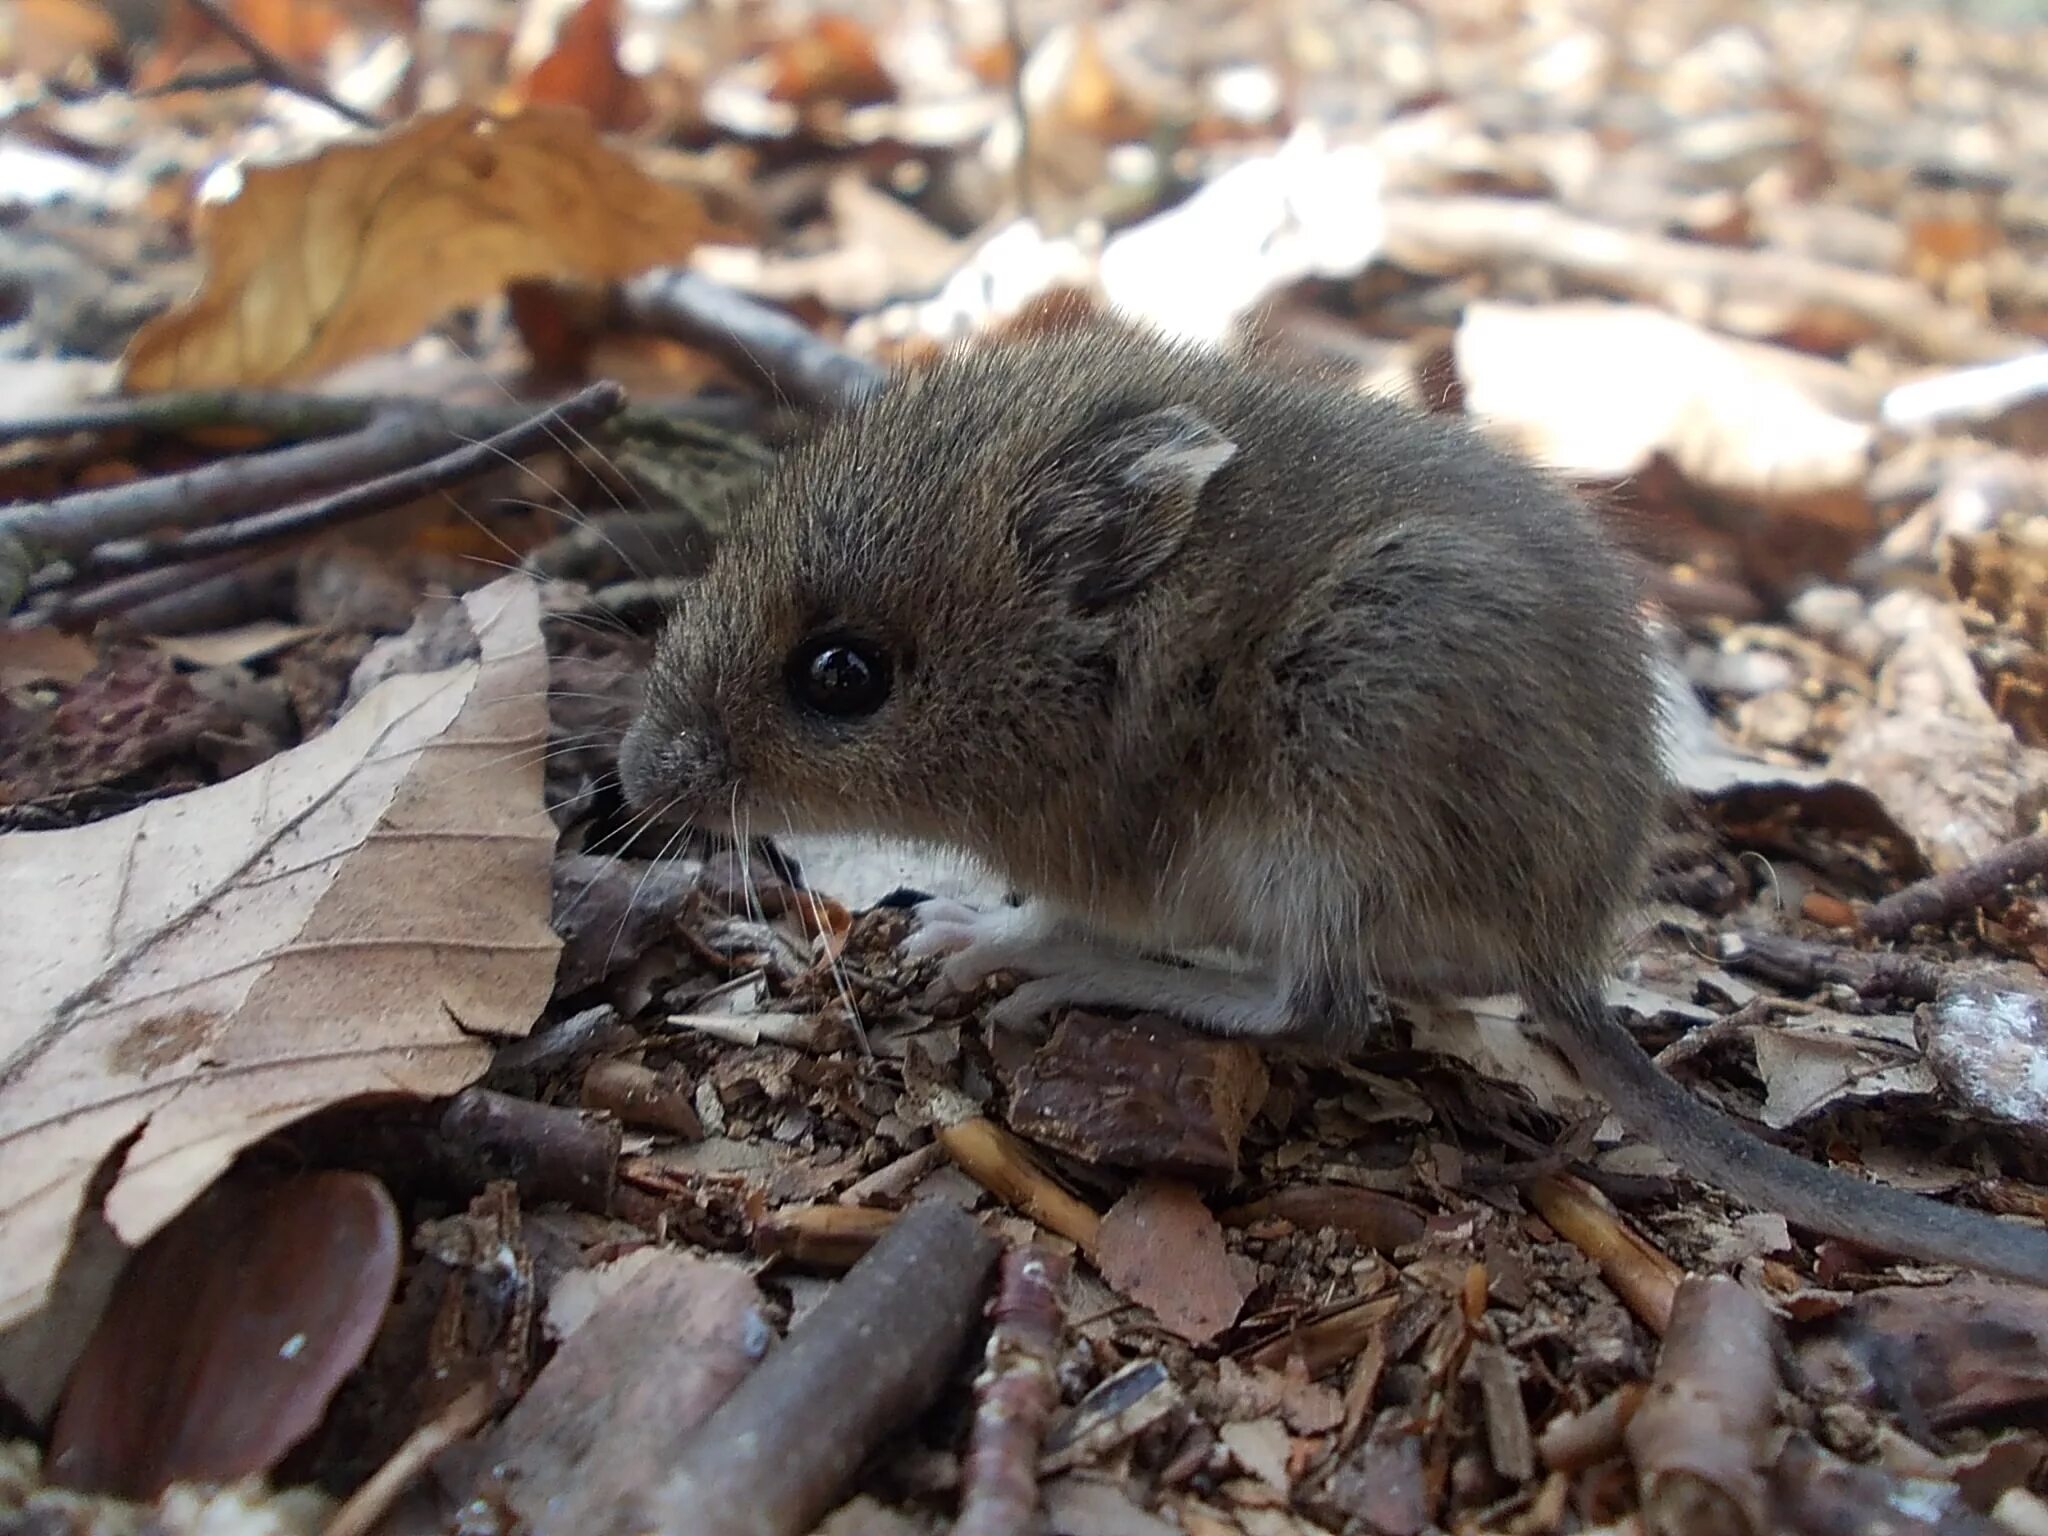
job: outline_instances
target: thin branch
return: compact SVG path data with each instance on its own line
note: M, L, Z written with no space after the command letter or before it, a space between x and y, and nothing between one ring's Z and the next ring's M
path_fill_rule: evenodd
M1394 261L1425 272L1527 259L1607 291L1657 302L1687 312L1693 305L1671 303L1672 294L1705 294L1710 301L1706 322L1742 335L1747 308L1805 306L1850 313L1930 359L1966 363L1994 361L2025 354L2034 347L2026 337L1990 327L1960 306L1950 305L1911 279L1833 264L1789 253L1713 246L1608 226L1544 202L1502 196L1401 196L1385 198L1386 252Z
M998 1246L965 1211L935 1199L915 1204L718 1409L683 1448L670 1475L621 1516L620 1529L690 1532L694 1536L804 1536L840 1499L870 1453L929 1406L947 1382L979 1312Z
M1002 9L1006 43L1010 54L1010 69L1008 83L1011 109L1015 112L1018 125L1016 187L1020 215L1028 220L1036 220L1035 171L1032 163L1033 137L1024 85L1024 76L1027 59L1018 0L1003 0Z
M1796 992L1812 992L1830 983L1851 986L1865 1000L1933 1001L1938 989L1941 967L1924 959L1908 955L1860 952L1767 932L1738 930L1722 934L1717 945L1718 958L1725 967L1739 974L1755 976Z
M265 74L251 63L196 71L180 74L160 84L133 90L132 94L139 99L149 99L190 92L206 93L236 89L266 81Z
M424 395L330 396L287 391L229 390L172 391L91 401L65 411L0 421L0 446L22 441L85 434L125 432L181 437L212 430L242 428L285 439L322 438L355 431L379 417L413 416L437 419L449 434L469 438L486 437L522 421L530 412L517 403L454 407ZM658 428L682 423L743 431L755 429L760 413L754 402L727 396L680 396L643 398L621 414L616 426Z
M54 600L24 609L14 620L16 627L55 626L76 629L116 614L133 613L150 604L188 592L210 598L216 582L238 573L243 561L237 556L221 556L209 561L152 570L61 595Z
M2048 874L2048 833L2019 838L1960 868L1916 882L1872 905L1862 916L1861 929L1872 937L1888 940L1904 939L1917 925L1944 923L1967 911L1973 911L2011 889Z
M962 1473L962 1501L952 1536L1014 1536L1031 1530L1038 1503L1039 1454L1045 1431L1060 1397L1056 1374L1062 1335L1060 1297L1071 1263L1064 1255L1033 1245L1005 1253L992 1312L994 1324L986 1349L984 1369L975 1384L977 1403L968 1457Z
M79 492L50 501L0 507L0 531L45 554L76 557L111 541L134 538L172 525L189 527L220 522L338 485L347 485L417 463L447 441L450 426L435 414L378 417L344 436L320 439L265 453L232 456L183 472Z
M813 408L841 408L858 402L882 388L887 374L881 367L822 338L785 313L694 273L665 268L623 285L617 298L621 320L634 329L650 331L705 349L770 389L780 399Z
M89 401L68 410L0 421L0 445L31 439L128 430L173 435L220 427L248 427L287 437L322 437L357 429L385 410L408 405L426 410L433 402L413 399L382 400L233 389L176 391Z
M341 101L323 86L282 59L238 21L219 0L188 0L194 9L249 57L261 77L276 87L318 104L365 129L379 130L386 126L379 118Z
M90 567L93 574L125 575L165 564L182 564L280 543L366 517L446 489L560 442L563 429L578 432L615 413L623 405L624 393L618 384L604 380L494 436L322 498L198 530L167 542L104 547L93 554Z
M470 1436L489 1420L495 1404L489 1382L479 1380L426 1422L417 1427L392 1456L337 1509L322 1532L322 1536L366 1536L377 1529L405 1492L446 1448Z

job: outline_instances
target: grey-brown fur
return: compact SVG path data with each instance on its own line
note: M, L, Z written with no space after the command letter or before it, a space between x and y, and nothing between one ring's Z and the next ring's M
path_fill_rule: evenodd
M665 638L623 767L633 794L721 827L736 807L759 833L794 828L885 832L959 846L1096 930L1151 948L1227 947L1277 975L1302 1028L1344 1019L1371 990L1521 990L1593 1087L1689 1168L1818 1229L2048 1282L2048 1237L1840 1178L1744 1136L1669 1083L1593 999L1660 794L1654 692L1629 572L1565 489L1458 424L1107 326L1058 339L968 348L823 428L775 472ZM793 708L780 671L792 647L821 626L854 630L899 658L894 694L876 716L842 724Z

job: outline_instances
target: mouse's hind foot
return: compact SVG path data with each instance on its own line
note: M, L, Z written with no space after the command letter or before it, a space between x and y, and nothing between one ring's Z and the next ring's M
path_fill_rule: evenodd
M1269 976L1204 966L1182 966L1099 951L1091 955L1064 957L1075 961L1024 983L991 1011L990 1020L999 1027L1015 1029L1034 1028L1059 1007L1109 1007L1164 1014L1215 1035L1276 1040L1297 1034L1298 1019L1288 989Z

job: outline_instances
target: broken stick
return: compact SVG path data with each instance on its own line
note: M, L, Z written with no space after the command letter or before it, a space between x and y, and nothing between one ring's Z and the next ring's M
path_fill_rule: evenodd
M708 351L773 391L781 399L809 408L838 408L853 404L878 390L887 378L883 368L824 339L792 317L749 296L688 271L664 268L624 285L618 300L623 318L632 328L656 332Z
M671 1474L642 1498L631 1529L674 1536L803 1536L840 1500L868 1453L931 1403L943 1388L979 1311L998 1247L971 1216L951 1204L928 1200L912 1207L794 1331L727 1399L683 1449Z
M1918 881L1872 905L1862 916L1861 926L1866 935L1885 940L1904 939L1916 925L1942 923L1982 906L2008 890L2048 873L2048 834L2039 834L2010 841L1982 858L1946 873Z
M1011 1536L1030 1530L1038 1504L1038 1465L1041 1442L1060 1395L1056 1375L1062 1328L1060 1297L1071 1264L1067 1258L1034 1244L1005 1253L983 1371L976 1381L977 1405L963 1478L961 1509L952 1536Z

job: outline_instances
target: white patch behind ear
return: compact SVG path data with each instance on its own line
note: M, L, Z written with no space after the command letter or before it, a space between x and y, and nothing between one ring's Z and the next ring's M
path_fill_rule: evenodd
M1190 406L1176 405L1157 410L1127 424L1114 438L1114 448L1137 451L1123 466L1123 479L1134 489L1145 495L1182 497L1192 504L1211 477L1236 457L1238 446Z
M1191 405L1174 405L1092 427L1080 434L1019 519L1018 536L1028 558L1053 575L1081 612L1101 612L1132 596L1177 554L1208 481L1235 457L1238 446Z

